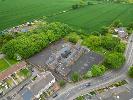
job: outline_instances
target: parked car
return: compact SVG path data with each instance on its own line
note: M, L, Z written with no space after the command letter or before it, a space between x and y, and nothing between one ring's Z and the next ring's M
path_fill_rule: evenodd
M87 87L91 86L91 83L88 83L84 85Z
M53 93L53 98L57 97L58 95L56 92L54 95Z

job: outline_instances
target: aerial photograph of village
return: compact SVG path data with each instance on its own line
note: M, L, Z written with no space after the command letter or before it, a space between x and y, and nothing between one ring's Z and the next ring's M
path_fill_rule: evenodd
M0 0L0 100L133 100L133 0Z

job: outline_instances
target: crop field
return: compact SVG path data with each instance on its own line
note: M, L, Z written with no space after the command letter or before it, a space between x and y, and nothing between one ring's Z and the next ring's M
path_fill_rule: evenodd
M125 25L130 24L128 23L133 22L133 4L97 4L95 5L90 5L76 10L72 10L72 11L55 16L48 18L48 21L59 21L67 24L74 27L75 28L84 30L88 32L99 31L102 26L107 26L111 24L114 20L119 20Z
M37 19L43 16L52 15L50 14L56 13L60 11L67 10L65 9L70 9L72 5L73 4L74 4L80 0L0 0L0 30L4 30L3 29L17 25L18 25L27 21L34 20L32 19Z

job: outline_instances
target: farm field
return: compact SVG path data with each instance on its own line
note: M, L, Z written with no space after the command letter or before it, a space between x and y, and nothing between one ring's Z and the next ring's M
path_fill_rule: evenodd
M55 16L48 18L48 21L59 21L67 24L74 27L75 28L84 30L88 32L99 31L102 26L107 26L111 24L114 20L119 20L125 25L130 24L128 23L133 22L133 4L97 4L95 5L90 5L76 10L72 10L72 11Z
M7 28L21 24L27 21L29 21L35 19L41 18L41 17L50 15L64 10L69 9L71 8L72 4L74 4L80 0L0 0L0 30L5 30L3 29Z

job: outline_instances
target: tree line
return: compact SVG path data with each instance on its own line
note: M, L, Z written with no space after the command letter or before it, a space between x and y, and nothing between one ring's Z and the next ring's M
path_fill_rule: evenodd
M39 27L35 30L33 30L33 31L26 34L24 34L15 38L16 39L13 39L4 44L2 48L2 52L6 54L9 58L16 59L16 55L18 55L25 59L28 58L36 53L40 52L42 49L46 47L53 42L58 40L65 36L67 34L71 31L71 29L68 25L55 22L53 23L45 23L44 26L42 22L40 26L41 27Z

